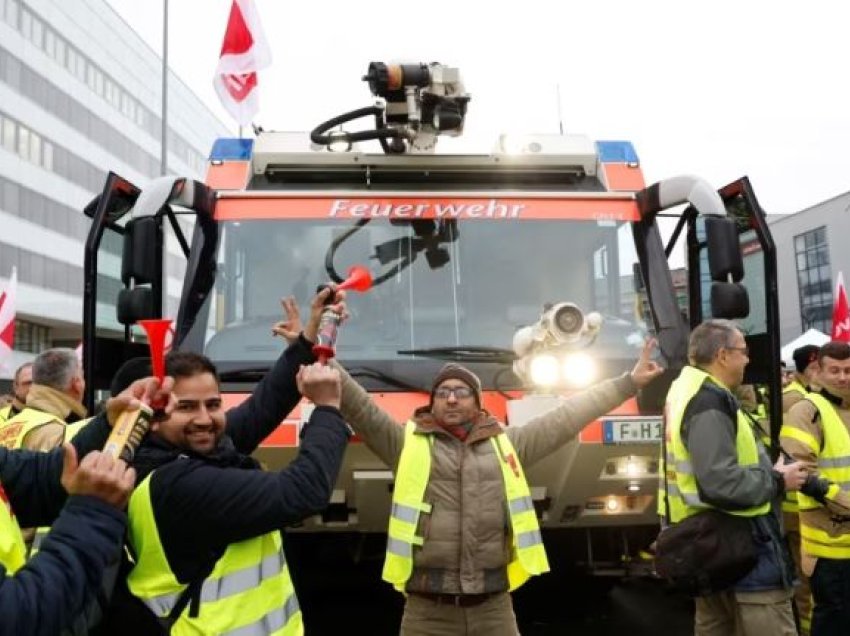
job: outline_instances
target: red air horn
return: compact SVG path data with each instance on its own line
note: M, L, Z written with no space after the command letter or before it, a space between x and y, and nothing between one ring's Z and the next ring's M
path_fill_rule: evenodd
M327 308L321 315L317 337L317 341L312 350L320 363L324 364L335 355L334 347L340 322L342 317L335 311ZM348 278L336 286L332 286L334 290L354 290L362 293L370 289L372 285L372 278L368 268L356 264L348 270ZM324 304L331 304L334 294L330 294ZM317 291L321 292L325 287L332 287L328 285L321 285Z
M164 403L157 402L150 405L140 404L138 408L124 411L120 414L104 447L103 452L125 461L130 462L148 429L155 410L165 407ZM138 325L142 327L147 334L151 357L151 362L153 375L162 383L165 376L165 340L168 333L173 332L171 319L151 319L138 321Z

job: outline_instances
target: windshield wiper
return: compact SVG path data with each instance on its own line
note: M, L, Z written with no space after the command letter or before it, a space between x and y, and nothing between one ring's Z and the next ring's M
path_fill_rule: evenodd
M458 360L464 362L490 362L508 364L517 359L513 350L504 348L480 346L444 346L437 347L422 348L396 351L400 355L415 355L440 359Z
M430 393L430 389L424 388L410 383L402 379L372 367L360 366L346 368L347 372L353 377L364 377L379 381L389 386L412 392L418 392L427 394Z
M219 380L224 381L244 382L251 381L260 381L269 371L271 366L260 367L240 368L228 370L219 373Z

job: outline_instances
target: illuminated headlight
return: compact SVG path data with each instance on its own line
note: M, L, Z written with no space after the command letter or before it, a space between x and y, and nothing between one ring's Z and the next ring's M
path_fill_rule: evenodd
M584 387L590 385L596 380L597 370L597 366L592 357L585 353L578 352L566 356L563 361L562 370L564 380L570 387Z
M530 374L531 380L535 385L548 387L556 385L559 380L559 365L556 357L548 354L541 354L532 358L530 365Z

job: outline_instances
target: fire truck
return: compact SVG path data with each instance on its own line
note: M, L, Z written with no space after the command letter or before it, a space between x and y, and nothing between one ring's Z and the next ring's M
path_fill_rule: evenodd
M282 351L284 342L271 338L271 325L281 318L280 297L293 294L304 310L319 283L342 281L351 265L368 266L375 284L368 293L348 295L349 320L341 327L335 357L400 424L428 400L431 379L446 361L462 362L482 378L484 407L509 426L520 426L596 381L631 370L646 336L655 337L665 374L636 397L584 428L578 437L526 471L552 561L578 563L596 573L627 572L657 531L656 498L662 403L667 387L686 362L688 330L707 317L735 318L743 327L751 353L748 382L779 387L779 355L775 252L764 216L746 177L717 190L694 176L678 176L646 186L637 153L628 141L596 141L574 134L501 135L481 154L436 152L438 138L461 134L470 100L456 68L438 64L372 64L364 78L377 102L326 121L309 133L257 131L254 139L218 139L211 150L205 183L169 175L140 187L111 172L101 194L85 208L92 221L85 254L84 355L89 407L125 359L148 353L144 333L134 325L140 318L174 318L173 348L203 352L218 365L226 406L241 402ZM386 532L394 475L356 437L350 444L329 507L294 530L340 537ZM298 431L311 409L303 402L265 441L255 455L272 471L286 465L298 451ZM674 278L670 258L686 262L688 274ZM769 392L772 413L781 413L778 390ZM365 117L366 129L352 130Z

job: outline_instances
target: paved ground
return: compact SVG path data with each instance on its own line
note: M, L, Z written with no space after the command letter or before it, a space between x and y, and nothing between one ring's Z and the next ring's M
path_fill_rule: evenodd
M533 580L515 594L515 607L523 636L604 636L608 635L627 636L685 636L693 633L691 601L668 592L658 581L643 579L630 580L621 583L574 573L568 575L555 573ZM307 537L293 536L287 542L289 558L302 606L308 636L329 636L344 633L368 634L372 636L397 636L403 603L402 597L380 580L381 563L375 546L366 546L362 553L351 554L351 548L342 540L336 548L326 543L316 544ZM354 557L361 559L356 566Z

